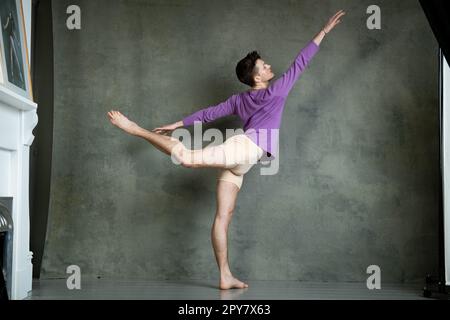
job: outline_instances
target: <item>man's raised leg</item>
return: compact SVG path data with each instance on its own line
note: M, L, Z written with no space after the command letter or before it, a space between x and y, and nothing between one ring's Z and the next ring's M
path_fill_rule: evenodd
M111 122L111 123L129 134L143 138L148 141L161 151L170 156L172 153L173 148L181 142L179 140L163 135L151 132L141 127L134 122L131 121L126 117L117 111L111 111L107 113Z
M117 111L110 111L108 114L111 123L126 132L132 135L143 138L149 142L158 149L169 156L173 153L175 158L185 167L192 168L225 168L225 156L221 148L208 147L201 150L189 150L177 139L149 131L139 126Z

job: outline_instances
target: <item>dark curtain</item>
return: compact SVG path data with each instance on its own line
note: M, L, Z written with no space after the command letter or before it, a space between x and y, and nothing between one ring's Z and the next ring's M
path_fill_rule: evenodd
M38 123L33 132L35 138L31 147L30 160L30 248L33 253L33 277L39 277L46 235L49 203L52 151L53 123L53 41L52 18L52 5L51 0L33 0L32 5L31 63L31 69L34 99L37 104Z
M439 68L440 72L439 77L439 98L440 104L439 108L440 112L440 152L441 156L439 164L442 178L443 169L442 156L443 126L442 111L443 111L442 98L443 98L442 91L442 74L443 66L442 68L443 59L442 55L444 55L448 62L450 60L450 8L448 0L419 0L421 6L429 22L429 23L441 50L439 61L440 65ZM433 281L441 284L445 283L445 262L444 249L445 251L444 236L445 232L444 227L443 188L442 183L440 183L439 188L439 270L439 274L437 280ZM439 291L443 290L442 286L440 286Z
M433 32L447 60L450 61L450 4L448 0L419 0L422 7L429 22Z

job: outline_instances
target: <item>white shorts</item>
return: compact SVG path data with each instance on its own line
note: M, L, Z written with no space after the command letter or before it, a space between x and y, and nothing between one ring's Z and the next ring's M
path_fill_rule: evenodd
M228 181L234 184L240 189L243 181L243 175L249 171L253 165L257 164L264 154L264 150L257 145L245 134L239 134L229 138L222 144L214 146L208 146L204 149L194 150L187 149L181 142L175 149L175 153L183 154L181 157L186 157L190 163L200 165L203 167L218 168L217 180L223 180ZM172 141L178 141L174 137Z
M230 182L236 185L240 189L243 182L243 177L262 157L264 153L263 149L254 143L249 137L244 134L239 134L227 139L223 144L215 147L222 148L224 151L227 168L219 168L217 178L217 180L221 180Z

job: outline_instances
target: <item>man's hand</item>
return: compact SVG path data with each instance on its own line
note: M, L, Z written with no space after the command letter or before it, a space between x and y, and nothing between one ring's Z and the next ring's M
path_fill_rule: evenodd
M173 131L179 127L182 127L183 125L182 121L181 121L161 127L156 128L151 131L153 132L165 135L165 134L169 134Z
M340 18L345 15L345 11L341 10L331 17L323 29L326 33L329 33L335 26L341 22Z
M341 22L340 18L346 14L343 10L339 10L334 16L332 16L324 27L313 39L313 40L317 46L319 46L324 38L335 26Z

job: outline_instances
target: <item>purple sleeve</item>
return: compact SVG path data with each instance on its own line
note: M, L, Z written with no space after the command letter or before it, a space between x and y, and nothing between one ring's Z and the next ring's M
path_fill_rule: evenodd
M184 126L189 126L194 124L194 121L199 121L203 123L213 122L216 119L230 115L235 114L236 107L236 103L237 95L233 95L225 101L215 106L208 107L204 109L198 111L186 117L182 120Z
M315 54L319 51L319 47L314 41L310 41L300 52L288 70L277 80L272 84L268 87L269 94L272 94L280 96L287 96L295 83L299 78L304 71Z

